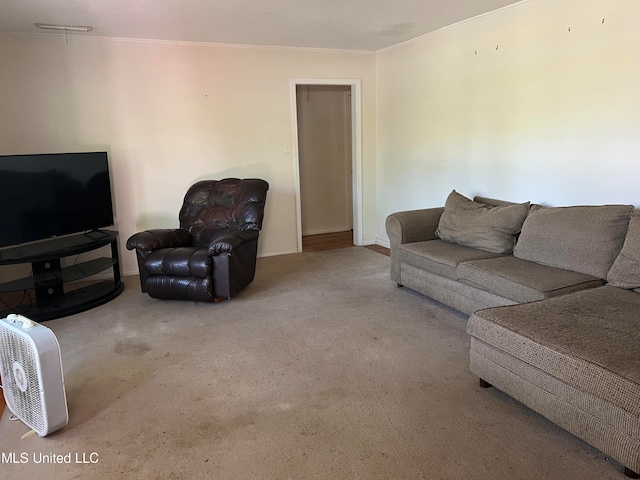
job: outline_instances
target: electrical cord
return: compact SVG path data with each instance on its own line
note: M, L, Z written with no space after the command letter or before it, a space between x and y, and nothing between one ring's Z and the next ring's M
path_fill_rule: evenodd
M10 306L4 299L0 297L0 301L8 311L19 313L23 314L29 311L32 305L33 299L26 288L23 292L23 296L16 306ZM26 311L18 312L18 308L19 309L25 305L27 305ZM25 301L26 297L29 299Z

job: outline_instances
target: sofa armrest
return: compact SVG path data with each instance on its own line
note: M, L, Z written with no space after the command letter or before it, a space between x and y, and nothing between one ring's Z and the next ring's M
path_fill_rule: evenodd
M183 229L154 229L136 233L127 240L126 247L130 250L134 250L153 251L162 248L173 248L190 245L191 239L189 233Z
M254 229L247 229L249 230L235 231L230 231L218 237L209 244L208 249L208 255L213 256L223 253L230 253L236 250L243 245L258 239L259 231Z
M389 238L391 247L407 243L438 239L435 233L441 216L444 211L444 207L431 208L407 211L397 212L388 216L385 223L386 231Z

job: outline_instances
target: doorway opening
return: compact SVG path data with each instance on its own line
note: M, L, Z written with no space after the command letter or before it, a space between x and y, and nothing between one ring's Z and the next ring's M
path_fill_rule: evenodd
M362 245L362 223L361 120L360 79L291 79L292 111L294 131L294 146L293 150L296 194L298 250L337 248L341 246Z
M308 251L313 245L327 249L353 245L352 222L351 115L350 109L351 91L350 86L334 85L307 85L296 86L298 129L298 157L299 163L301 220L303 251Z

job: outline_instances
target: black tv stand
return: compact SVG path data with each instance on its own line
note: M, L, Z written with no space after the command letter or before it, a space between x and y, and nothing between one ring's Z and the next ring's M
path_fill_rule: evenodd
M51 239L44 241L5 248L0 250L0 266L27 263L32 263L32 276L10 281L0 284L0 293L35 290L35 297L30 304L21 306L12 311L0 311L0 319L11 313L21 313L32 320L43 321L78 313L103 304L115 298L122 292L125 285L121 282L117 241L118 231L97 230L86 233ZM84 262L62 267L61 258L91 251L111 245L111 256L95 258ZM113 270L113 280L91 280L87 278L109 269ZM69 282L87 279L79 288L66 290ZM0 309L4 309L6 305L0 304Z

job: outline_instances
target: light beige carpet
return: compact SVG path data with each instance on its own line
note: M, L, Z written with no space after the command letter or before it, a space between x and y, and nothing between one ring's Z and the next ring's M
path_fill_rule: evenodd
M216 305L154 300L140 292L136 277L127 278L125 292L112 302L87 312L44 323L55 332L61 345L70 417L69 425L51 436L19 439L28 429L20 422L10 422L7 409L0 424L1 479L113 479L117 478L182 479L588 479L623 478L619 465L495 389L482 390L469 370L469 340L465 331L467 317L389 281L389 258L359 246L340 250L259 258L256 280L236 298ZM35 462L49 455L70 455L71 463L49 464ZM7 464L10 452L28 460L23 464Z

